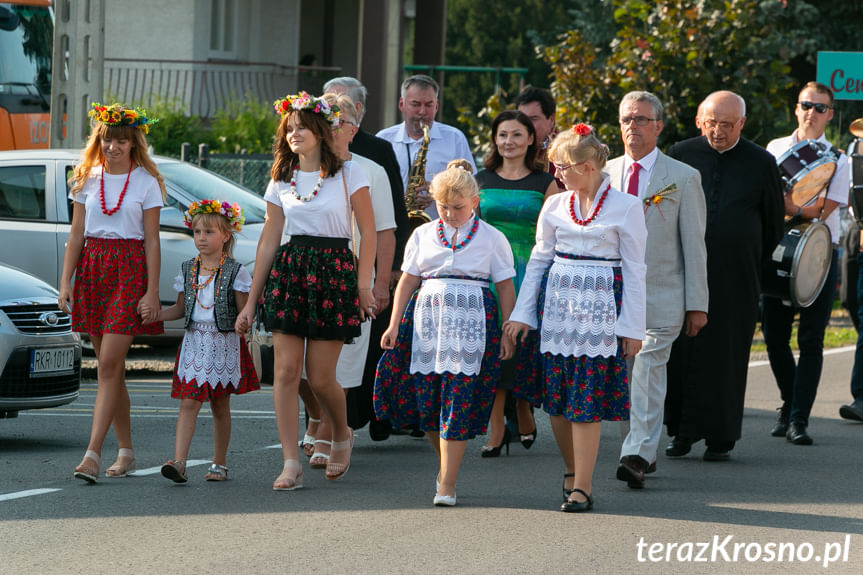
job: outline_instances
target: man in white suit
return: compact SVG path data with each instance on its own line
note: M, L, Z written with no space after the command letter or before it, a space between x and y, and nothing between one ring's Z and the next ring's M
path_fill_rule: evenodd
M646 251L647 327L646 338L630 369L630 430L622 445L617 477L633 488L643 488L646 473L654 472L658 445L660 440L666 391L666 367L673 343L683 328L688 336L694 336L707 323L708 296L705 241L706 211L699 171L665 155L655 146L662 127L663 105L656 96L649 92L637 91L624 95L619 108L619 121L626 154L610 160L605 167L615 188L639 197L643 202L648 233Z

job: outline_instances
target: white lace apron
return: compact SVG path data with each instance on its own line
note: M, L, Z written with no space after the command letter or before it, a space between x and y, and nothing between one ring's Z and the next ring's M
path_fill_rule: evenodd
M190 381L195 378L199 388L207 384L213 390L221 383L223 388L229 385L237 387L241 381L240 350L240 341L237 332L220 332L214 323L191 322L184 336L179 359L177 363L177 375L181 380Z
M445 373L475 375L479 373L485 349L486 325L482 287L488 287L488 282L468 279L435 278L423 280L415 303L410 373Z
M615 334L616 310L613 267L620 265L618 261L586 260L576 260L555 256L547 280L541 332L540 352L566 356L608 357L615 355L617 348L617 339Z

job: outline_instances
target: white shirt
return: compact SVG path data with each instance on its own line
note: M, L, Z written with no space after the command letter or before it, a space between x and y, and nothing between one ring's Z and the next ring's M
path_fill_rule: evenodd
M213 306L215 295L215 280L197 292L198 301L195 302L191 317L192 321L200 323L215 323L215 308L204 309L202 306ZM235 291L249 293L252 279L247 269L241 265L235 278L232 286ZM181 271L174 279L173 288L179 293L184 293L184 277ZM202 274L198 275L198 283L203 284L210 277L210 273Z
M301 235L351 239L351 231L348 214L350 210L345 197L345 179L349 196L359 189L369 185L361 168L351 161L347 161L335 176L325 178L317 195L308 202L304 202L294 197L290 191L290 183L270 180L264 197L266 201L282 207L286 220L284 234L288 236ZM296 185L298 194L305 197L312 193L320 173L298 171Z
M425 179L430 182L436 174L444 170L449 162L456 159L464 159L470 162L474 175L477 171L476 166L466 138L460 130L451 126L437 122L433 122L429 132L430 141L426 158L426 166ZM408 135L404 122L381 130L375 135L390 142L392 146L400 168L401 177L406 191L410 169L420 148L422 137L415 140ZM438 217L436 206L433 202L425 211L433 220Z
M556 252L607 259L621 259L623 291L621 310L615 329L616 336L643 340L646 326L645 249L647 236L642 203L637 198L611 188L598 216L586 226L576 225L570 214L570 201L575 193L571 191L562 192L547 199L538 218L536 240L510 320L523 323L533 328L537 327L537 297L543 275ZM610 179L606 177L600 186L595 202L610 183ZM574 209L577 218L584 219L576 197Z
M494 284L515 276L514 261L509 242L499 230L481 220L476 233L467 245L456 250L444 246L438 235L438 218L416 228L407 242L401 268L403 272L422 277L446 275L468 276L472 278L483 279L489 278ZM458 242L462 241L469 233L474 221L473 215L465 224L458 228ZM448 241L451 241L456 228L444 223L444 233Z
M850 181L849 159L844 154L840 154L835 171L828 187L826 198L836 202L841 206L847 205ZM766 149L777 159L799 142L796 129L790 136L775 139L769 142ZM824 222L829 229L834 244L840 242L840 214L839 209L834 209ZM823 133L816 141L822 143L827 146L831 145Z
M143 168L138 165L129 176L129 184L120 209L110 216L103 213L101 208L100 191L101 167L94 167L80 192L70 197L76 202L85 205L84 237L144 240L143 210L163 206L162 194L157 180ZM105 208L110 211L116 206L126 181L127 174L112 174L104 173Z
M653 169L658 158L658 150L655 146L653 150L637 162L640 166L638 174L639 179L638 184L638 198L643 200L646 196L646 192ZM631 158L628 154L624 154L623 171L623 176L620 180L625 187L623 191L628 193L629 185L629 180L632 176L630 168L636 161Z
M369 190L374 213L375 231L381 231L396 228L391 188L387 174L383 167L366 157L353 153L351 160L361 167L369 183Z

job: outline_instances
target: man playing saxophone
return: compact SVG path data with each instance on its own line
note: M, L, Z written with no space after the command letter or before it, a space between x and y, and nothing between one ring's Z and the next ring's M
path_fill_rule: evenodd
M402 123L381 130L377 136L391 143L399 165L406 192L415 197L415 206L409 206L408 210L421 209L432 219L438 217L434 202L427 193L428 184L436 173L442 171L451 160L461 158L468 160L476 171L475 164L466 138L462 132L454 127L434 121L438 108L439 86L433 78L425 75L415 75L408 78L402 83L399 107L404 119ZM417 162L417 156L423 148L425 167L422 184L419 186L419 169L423 161ZM424 126L428 128L428 144L423 146ZM409 189L409 183L413 174L414 186Z

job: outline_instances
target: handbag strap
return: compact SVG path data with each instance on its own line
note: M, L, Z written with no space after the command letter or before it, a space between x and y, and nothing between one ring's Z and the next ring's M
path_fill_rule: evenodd
M352 209L348 193L345 171L344 165L341 170L346 206L346 213L347 221L351 234L351 249L356 258L357 255L357 249L355 235L354 221L352 217Z

